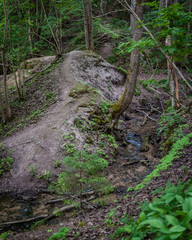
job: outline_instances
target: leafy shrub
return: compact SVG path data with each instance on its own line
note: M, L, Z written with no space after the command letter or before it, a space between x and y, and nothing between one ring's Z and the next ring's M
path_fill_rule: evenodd
M13 159L12 158L8 156L9 157L7 157L0 159L0 175L4 173L5 171L9 170L10 167L13 162Z
M168 108L166 112L161 115L160 126L158 129L158 131L159 135L163 133L165 137L169 136L178 125L181 124L184 119L182 115L182 114L175 110L170 108Z
M162 194L160 198L156 198L152 203L147 202L142 206L142 210L137 220L131 219L125 217L122 221L125 225L119 228L115 233L115 239L117 239L117 236L121 236L121 239L132 240L152 239L163 240L175 240L173 239L187 240L191 239L192 233L192 227L191 223L192 219L192 181L191 181L184 184L178 183L177 187L169 184Z
M90 154L85 151L78 151L64 158L65 171L58 175L58 183L52 183L50 187L51 188L58 191L67 191L79 194L81 199L81 194L85 191L92 189L94 189L98 191L107 192L111 190L111 188L108 182L105 178L101 173L107 167L108 163L106 160L100 157L96 154Z

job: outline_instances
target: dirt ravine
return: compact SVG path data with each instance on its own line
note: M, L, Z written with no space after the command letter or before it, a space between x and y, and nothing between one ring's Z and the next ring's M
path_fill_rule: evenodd
M30 172L30 165L35 166L36 173L40 173L44 170L49 171L55 176L59 170L54 168L54 160L58 160L61 156L61 146L63 142L62 134L68 131L66 123L73 123L73 120L79 113L78 107L81 103L88 102L90 95L87 93L78 98L69 97L69 93L77 81L81 81L89 83L96 87L99 85L100 91L105 95L114 99L119 97L118 92L114 90L118 87L121 87L125 77L118 69L109 64L99 57L92 53L77 51L73 51L65 56L65 60L61 63L58 66L54 71L49 74L49 77L56 79L61 92L59 99L55 104L49 107L41 119L35 124L31 125L2 141L5 147L13 150L13 154L14 162L9 173L5 174L1 180L0 187L0 191L3 192L8 191L16 193L20 193L28 191L34 191L45 186L43 182L39 182L34 178L32 179ZM77 133L77 141L81 144L83 136Z

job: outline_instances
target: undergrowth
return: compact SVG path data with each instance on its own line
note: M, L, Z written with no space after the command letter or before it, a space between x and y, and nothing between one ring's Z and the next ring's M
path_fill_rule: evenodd
M147 175L145 179L139 184L135 187L127 189L129 190L127 191L135 190L135 191L143 188L150 183L151 180L156 177L159 176L161 171L166 170L172 164L173 160L177 159L178 158L182 155L182 150L186 147L192 144L192 142L190 141L192 137L192 132L182 138L178 140L174 143L172 148L166 156L161 159L161 163L157 165L157 167L153 170L151 174Z
M192 181L190 181L183 184L179 182L177 186L171 185L173 184L168 184L160 197L153 200L152 203L147 202L141 207L142 209L138 219L129 218L127 215L120 221L125 224L117 230L114 235L112 239L116 239L129 240L140 240L144 239L163 240L172 240L176 239L181 240L190 240L192 235L192 227L191 223L192 219Z
M70 231L70 229L65 227L62 227L58 232L52 235L49 239L50 240L58 240L63 239L63 240L67 239L67 235Z
M0 144L0 176L10 169L11 165L14 161L12 157L11 156L12 151L11 148L8 152L7 150L1 142Z

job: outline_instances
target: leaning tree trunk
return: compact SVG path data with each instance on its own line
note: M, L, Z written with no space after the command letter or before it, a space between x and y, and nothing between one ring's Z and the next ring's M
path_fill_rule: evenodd
M3 45L1 54L2 54L3 71L3 75L4 89L5 99L6 105L7 115L10 120L11 117L11 111L9 103L7 88L7 75L6 58L5 59L6 45L7 36L8 26L8 15L7 11L6 2L7 1L3 0L4 11L5 17L5 28L4 32Z
M83 0L84 17L84 27L85 35L86 49L89 50L94 50L93 32L92 15L92 7L91 0Z
M112 118L113 122L113 126L116 125L120 116L129 106L132 101L136 85L140 61L140 51L138 47L136 49L131 52L131 57L130 62L127 79L126 78L125 88L124 92L119 100L119 101L112 105L111 110ZM142 28L138 26L140 25L134 17L134 27L135 31L133 37L133 41L135 42L140 40L142 36ZM142 19L143 11L142 0L137 0L135 10L137 15Z

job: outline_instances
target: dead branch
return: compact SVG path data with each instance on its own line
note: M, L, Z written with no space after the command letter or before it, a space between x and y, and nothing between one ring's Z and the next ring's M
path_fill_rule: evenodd
M146 115L146 117L153 121L157 121L155 122L159 121L149 116L153 111L152 109L148 115L146 112L136 109L137 112L140 112Z
M45 205L59 203L57 202L61 202L67 199L72 198L70 199L79 198L77 196L73 195L69 195L58 199L54 199L46 202L44 203ZM96 194L96 192L94 191L89 191L91 192L82 193L83 198L84 197Z
M4 223L0 224L0 228L1 230L6 227L8 227L19 224L28 223L33 221L37 221L43 219L47 217L47 215L41 215L43 216L39 216L27 219L15 221L9 222Z

